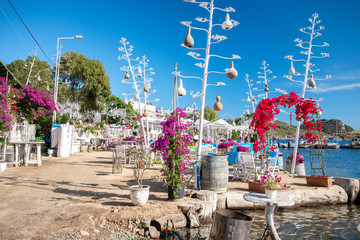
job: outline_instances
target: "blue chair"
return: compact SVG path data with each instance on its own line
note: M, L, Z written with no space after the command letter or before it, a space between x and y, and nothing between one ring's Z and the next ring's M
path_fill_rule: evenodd
M237 152L228 152L228 159L229 165L232 165L237 163Z

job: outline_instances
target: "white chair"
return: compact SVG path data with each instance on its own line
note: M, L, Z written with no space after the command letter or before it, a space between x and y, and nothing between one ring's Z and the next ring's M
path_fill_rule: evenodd
M233 165L233 176L232 180L238 179L242 179L240 180L244 181L246 176L245 171L244 162L242 156L243 152L238 152L237 155L237 163Z
M246 152L242 154L242 158L244 163L244 166L245 176L243 180L245 182L253 178L255 174L260 175L260 173L262 168L263 167L255 165L254 154Z
M119 159L122 163L126 164L126 154L125 149L127 149L123 146L119 146L121 147L116 147L113 153L113 161L115 161L115 159Z

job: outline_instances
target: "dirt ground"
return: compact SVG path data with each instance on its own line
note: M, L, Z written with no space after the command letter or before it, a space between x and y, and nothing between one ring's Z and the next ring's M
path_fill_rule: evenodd
M85 152L77 153L67 158L54 158L44 157L42 166L17 167L9 168L4 172L0 174L0 239L103 239L115 232L137 232L140 220L151 220L172 213L178 213L177 205L180 203L167 201L167 188L162 186L158 179L152 178L159 173L159 166L155 166L145 171L144 184L150 185L150 195L148 203L143 207L134 206L131 202L129 194L129 186L136 184L130 164L124 166L123 174L112 174L112 152L108 151L89 153ZM247 192L247 183L229 180L228 191ZM305 179L296 179L298 188L305 184ZM291 185L294 179L285 176L285 182ZM80 235L80 230L88 232L89 236ZM186 197L182 202L193 201L190 197Z

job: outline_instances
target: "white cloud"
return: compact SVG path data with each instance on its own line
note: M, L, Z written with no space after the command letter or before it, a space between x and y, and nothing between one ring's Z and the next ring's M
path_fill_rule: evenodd
M324 92L336 91L347 90L351 90L355 88L360 88L360 83L356 83L354 84L342 85L338 86L325 88L321 89L319 88L315 91L314 91L315 93Z
M360 69L356 69L354 70L353 70L346 72L343 74L338 74L334 76L333 77L334 80L356 80L360 79Z

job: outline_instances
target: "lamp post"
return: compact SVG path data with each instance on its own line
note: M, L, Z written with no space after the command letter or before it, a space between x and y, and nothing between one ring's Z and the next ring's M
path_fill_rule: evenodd
M55 75L54 94L54 100L55 104L57 104L58 90L59 74L60 62L61 48L60 43L59 45L61 39L81 39L84 37L80 35L76 35L73 37L59 37L57 40L57 51L56 58L55 71ZM52 122L53 123L55 123L56 117L56 111L54 111Z

